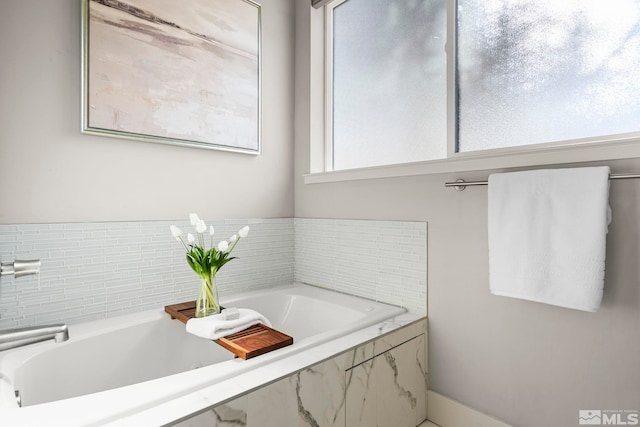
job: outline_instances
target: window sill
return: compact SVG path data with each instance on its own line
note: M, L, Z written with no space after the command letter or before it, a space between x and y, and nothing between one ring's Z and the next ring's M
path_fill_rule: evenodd
M304 174L304 184L311 184L401 177L474 171L511 168L529 167L635 158L640 157L640 138L636 137L615 142L595 143L586 143L534 149L498 150L480 154L476 153L458 154L451 158L421 162L390 165L335 171Z

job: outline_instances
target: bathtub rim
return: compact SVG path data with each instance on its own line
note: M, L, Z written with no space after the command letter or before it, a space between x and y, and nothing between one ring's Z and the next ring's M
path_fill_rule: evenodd
M72 344L71 340L65 343L42 342L0 353L0 409L23 411L88 397L100 398L102 394L135 390L139 386L147 384L152 387L156 385L169 384L177 377L189 380L189 387L177 387L173 393L162 393L167 397L154 399L154 403L161 403L181 394L190 393L215 384L284 357L288 357L310 349L339 337L347 335L371 325L373 320L362 320L344 329L337 337L334 330L327 331L302 340L291 346L240 363L235 359L224 361L198 369L198 376L192 373L196 371L186 371L130 385L71 398L18 408L14 396L13 377L7 378L3 373L13 374L23 363L55 346ZM231 301L248 297L258 297L276 292L292 290L306 296L318 297L324 301L335 304L331 296L338 294L350 301L356 301L365 306L374 303L396 313L392 315L385 315L383 319L376 319L375 323L406 313L406 309L392 305L322 287L301 283L293 283L259 290L230 293L222 297L222 301ZM74 342L98 336L102 334L167 318L168 314L162 308L69 325L71 338L78 337ZM209 371L220 369L224 365L223 375L209 375ZM198 379L201 373L206 374L203 380ZM135 400L135 395L130 398Z
M257 383L250 372L245 372L236 377L160 404L123 418L109 422L109 427L126 427L148 423L159 426L169 426L188 419L219 405L227 403L303 370L356 349L373 344L372 352L361 360L357 360L349 369L423 334L426 346L427 316L408 312L339 338L332 342L321 344L316 348L310 350L304 359L293 355L279 359L268 365L275 371L265 373ZM213 394L221 390L214 390L215 386L234 387L236 381L242 382L241 391L233 395L227 394L216 399L205 395L209 393ZM395 337L376 350L375 344L384 341L387 336ZM202 404L203 398L208 398L207 405Z
M0 412L0 421L10 423L15 426L28 426L54 419L64 419L67 426L84 426L91 425L127 427L131 425L169 425L189 418L220 404L225 403L308 367L332 358L360 346L387 340L386 346L395 346L426 331L427 316L405 313L307 350L267 363L269 369L245 371L234 377L177 397L144 404L137 404L117 413L95 416L104 411L104 400L94 398L97 394L78 397L76 403L83 408L83 414L77 414L77 406L69 405L70 399L18 409L8 409ZM137 395L129 391L129 395L121 395L115 400L108 402L114 405L127 404L129 399L140 399ZM401 329L409 332L411 324L418 326L409 333L393 334ZM116 392L123 389L116 389L102 393ZM377 350L384 351L384 347Z

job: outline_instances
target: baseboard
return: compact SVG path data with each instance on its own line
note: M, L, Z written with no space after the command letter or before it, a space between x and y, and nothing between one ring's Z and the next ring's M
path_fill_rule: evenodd
M447 397L430 390L427 392L428 410L428 420L442 427L459 427L463 426L486 427L514 427Z

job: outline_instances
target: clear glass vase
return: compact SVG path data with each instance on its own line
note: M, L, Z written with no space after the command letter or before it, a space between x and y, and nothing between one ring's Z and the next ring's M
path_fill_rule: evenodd
M195 316L198 318L216 314L220 312L219 298L216 285L215 275L209 276L201 276L201 287L199 296L196 302L196 307Z

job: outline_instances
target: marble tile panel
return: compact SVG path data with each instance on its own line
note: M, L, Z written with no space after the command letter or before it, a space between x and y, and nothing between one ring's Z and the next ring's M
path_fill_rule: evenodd
M298 419L296 424L300 427L319 427L327 425L323 422L325 401L324 388L324 372L325 364L318 364L297 373L294 377L297 406L297 413Z
M247 426L247 412L248 396L243 396L226 403L225 403L193 417L189 419L173 425L179 427L242 427Z
M369 342L355 348L353 351L353 357L346 369L353 367L361 363L374 357L375 353L374 352L374 342Z
M417 396L416 389L417 379L415 375L415 359L417 352L417 340L413 339L380 355L375 358L374 376L376 383L376 410L377 426L414 427L416 423Z
M296 393L296 383L297 375L292 375L248 394L247 427L269 427L296 426L298 418L298 401Z
M347 364L351 363L355 350L344 353L322 363L323 375L323 410L321 422L321 426L332 427L345 427L345 420L346 378L345 373Z
M388 350L401 344L423 333L426 323L426 318L424 318L419 321L412 323L392 334L389 334L382 336L374 341L373 346L373 350L374 356L381 354Z
M414 364L415 368L416 388L416 400L417 404L416 409L416 426L427 419L427 393L429 381L427 367L427 342L426 335L422 334L416 338L416 356Z
M346 379L346 401L345 413L346 425L350 427L368 427L377 425L376 415L376 386L374 368L375 370L375 358L356 366L345 373Z

